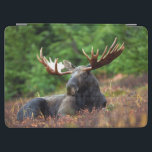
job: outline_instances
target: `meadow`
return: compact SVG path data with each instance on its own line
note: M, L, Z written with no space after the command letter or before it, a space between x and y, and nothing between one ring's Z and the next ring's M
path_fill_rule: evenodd
M5 102L5 123L7 127L12 128L124 128L145 127L148 119L148 74L137 75L139 76L129 75L118 74L113 77L109 77L105 76L97 75L100 85L100 89L105 96L107 100L107 107L100 110L92 109L94 110L90 113L87 109L79 111L76 115L72 116L68 115L58 118L58 119L54 117L50 117L45 120L42 115L35 119L26 119L22 122L17 121L16 118L17 113L22 105L28 101L33 98L18 98ZM64 84L63 87L54 92L49 95L54 94L65 93ZM40 96L38 92L35 97Z
M7 127L12 128L63 128L104 128L137 127L142 127L146 126L148 118L148 39L148 30L143 26L129 26L125 24L50 24L46 23L34 24L30 23L25 26L8 26L5 30L5 72L4 76L5 84L5 105L4 109L5 115L5 123ZM67 115L58 119L49 117L46 121L42 115L35 119L27 119L22 122L18 122L16 119L17 112L19 111L20 107L31 99L37 97L41 97L56 94L61 94L66 92L66 83L69 79L70 75L61 76L53 75L53 76L47 73L45 68L39 63L36 57L41 47L43 47L43 54L48 59L50 56L54 62L54 58L59 58L59 62L66 60L70 61L73 66L88 65L88 61L82 52L82 47L90 57L90 53L92 46L96 52L99 48L99 54L98 59L101 58L103 52L106 46L110 47L116 37L119 38L117 42L119 46L124 43L125 49L121 55L111 63L96 70L92 71L99 81L101 92L106 96L107 102L106 108L99 110L94 109L90 114L87 110L80 110L76 115L72 116Z

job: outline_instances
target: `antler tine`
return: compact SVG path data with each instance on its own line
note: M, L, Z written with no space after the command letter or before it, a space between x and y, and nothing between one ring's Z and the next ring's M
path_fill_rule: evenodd
M43 58L42 48L43 49L41 46L40 53L40 58Z
M119 44L116 44L112 50L111 50L110 54L112 54L118 50Z
M91 60L89 56L88 56L84 50L83 48L82 51L85 56L86 56L89 61Z
M111 52L117 40L117 38L116 36L113 42L108 51L108 53L103 57L106 58L106 56L108 56Z
M41 47L40 52L40 59L37 53L37 58L39 62L43 64L45 66L46 66L46 62L43 56L42 49Z
M118 50L118 47L111 53L117 56L119 56L121 54L125 47L124 46L124 41L123 43Z
M39 57L37 53L37 58L40 63L42 63L41 59Z
M92 45L91 56L94 57L94 52L93 47Z
M99 61L97 61L97 57L98 57L99 50L98 49L96 55L93 54L93 50L92 48L91 55L92 55L91 59L89 58L87 54L83 51L84 54L88 59L90 63L90 67L85 68L84 70L87 71L91 70L96 69L110 63L111 62L117 57L121 54L125 47L124 46L124 42L118 50L119 44L116 44L117 38L118 37L116 37L113 42L109 49L107 54L106 55L107 49L108 47L106 46L104 51Z
M99 55L99 50L98 48L95 56L98 57Z
M106 53L107 51L108 46L106 46L104 51L99 61L101 61Z
M61 75L70 74L73 72L71 71L61 72L58 71L58 58L54 60L56 61L53 63L51 59L52 58L48 58L50 59L50 62L47 60L45 56L43 56L42 47L40 50L40 58L37 54L37 57L38 61L44 65L46 69L49 74L57 75ZM65 66L61 67L60 66L60 71L61 71L61 69L65 68L63 67ZM60 65L63 63L61 61Z
M57 65L58 59L59 58L55 59L55 72L58 73Z
M110 49L112 49L114 46L117 40L117 37L115 37L115 38L112 45L111 45Z
M124 50L124 41L121 46L118 51L120 50Z

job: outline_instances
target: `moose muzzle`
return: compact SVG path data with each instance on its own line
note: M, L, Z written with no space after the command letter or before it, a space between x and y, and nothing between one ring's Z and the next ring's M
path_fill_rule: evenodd
M72 95L73 96L77 93L78 89L77 85L73 83L71 84L72 83L68 84L67 84L66 88L67 86L67 93L68 95Z

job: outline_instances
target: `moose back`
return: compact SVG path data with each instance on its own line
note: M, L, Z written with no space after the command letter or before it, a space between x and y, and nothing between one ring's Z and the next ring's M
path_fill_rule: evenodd
M87 66L82 66L74 67L71 63L71 62L64 60L62 64L62 62L58 63L58 59L55 59L55 62L52 62L51 58L49 58L50 62L43 56L42 52L42 48L41 47L40 54L40 58L37 54L38 61L43 64L49 74L54 75L59 75L61 76L67 74L71 74L71 76L66 85L67 90L65 94L48 96L44 97L35 98L26 103L19 111L17 115L17 120L21 121L25 118L29 117L30 118L36 117L41 114L43 114L46 119L49 116L56 116L70 114L68 115L73 115L78 111L86 108L91 112L93 107L98 108L96 109L105 107L107 102L104 96L101 92L99 86L98 80L96 78L90 71L101 67L111 62L117 57L121 54L124 49L124 42L119 49L119 44L116 44L117 39L116 37L113 43L107 53L107 45L100 59L98 60L99 51L98 49L95 55L92 47L91 54L91 58L87 55L83 49L82 48L83 53L86 57L88 60L90 64ZM68 70L65 72L61 72L62 68Z

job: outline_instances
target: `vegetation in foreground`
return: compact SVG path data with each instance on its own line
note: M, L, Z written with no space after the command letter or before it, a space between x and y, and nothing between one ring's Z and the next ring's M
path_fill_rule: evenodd
M90 114L87 110L83 110L77 113L76 115L72 116L66 115L68 116L60 117L59 119L50 117L45 120L43 116L39 116L38 118L34 119L26 119L22 122L17 122L16 117L17 113L22 105L31 99L27 98L20 98L13 101L5 102L5 123L7 127L12 128L89 128L98 128L102 127L106 128L121 127L142 127L146 126L147 122L148 114L148 81L147 74L140 76L135 77L131 75L127 76L119 74L112 78L99 79L100 85L101 90L107 99L107 105L105 109L99 110L94 109Z

